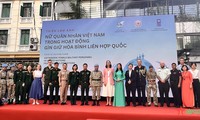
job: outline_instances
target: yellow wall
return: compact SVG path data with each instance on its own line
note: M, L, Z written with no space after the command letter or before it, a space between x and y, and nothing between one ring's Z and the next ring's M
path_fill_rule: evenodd
M22 53L21 57L23 58L23 53L30 54L31 54L34 52L29 51L29 45L24 46L20 46L20 30L23 29L30 29L30 38L33 37L38 37L40 40L40 34L42 26L42 21L45 20L52 20L52 17L44 18L43 18L39 15L40 9L40 5L42 5L44 1L45 2L52 2L53 4L53 0L1 0L0 3L0 17L1 17L1 13L2 5L4 3L11 3L11 9L9 21L7 23L3 22L2 18L1 18L0 19L0 30L8 30L8 38L7 45L0 45L0 58L4 58L6 54L7 55L7 59L14 56L14 59L17 55L15 56L15 53L18 54ZM21 4L22 6L25 1L25 3L29 2L34 3L31 5L33 5L35 16L35 22L36 20L35 27L34 26L34 21L33 23L34 18L32 17L28 20L31 20L31 22L21 22L22 18L20 15L21 8ZM99 8L100 2L100 0L93 0L91 3L92 8L95 9L96 13L92 12L91 17L93 18L97 18L101 17L100 13L99 12L100 6ZM86 12L90 12L89 5L90 7L90 4L89 0L84 0L82 5L86 10ZM34 53L37 53L37 55L32 57L39 57L39 51L35 52ZM90 13L87 13L87 17L89 17ZM11 54L10 56L8 55Z

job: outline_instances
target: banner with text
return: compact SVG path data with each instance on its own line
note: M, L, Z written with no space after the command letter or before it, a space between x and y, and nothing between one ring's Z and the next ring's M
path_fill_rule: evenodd
M176 37L174 17L173 15L163 15L159 16L149 16L127 17L92 19L69 20L57 21L47 21L43 22L41 42L40 57L40 62L43 68L47 65L48 58L55 62L60 62L60 68L62 67L62 63L68 63L68 69L71 70L72 65L75 63L79 65L79 71L81 71L83 62L89 64L89 70L93 70L93 64L100 64L100 70L104 69L106 60L110 60L115 68L117 63L122 63L124 70L127 70L128 63L133 63L135 67L137 64L137 59L142 59L143 63L147 68L151 65L153 65L155 70L159 68L159 61L164 61L169 68L172 62L177 62L176 41Z

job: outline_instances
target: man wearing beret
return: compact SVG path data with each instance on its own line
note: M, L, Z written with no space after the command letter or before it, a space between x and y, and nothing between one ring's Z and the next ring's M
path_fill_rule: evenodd
M94 105L100 106L99 101L101 97L100 95L101 91L101 89L103 82L102 82L103 80L102 73L99 69L99 65L97 63L94 67L94 71L91 72L90 79L90 85L92 88L92 98L93 102L92 106L96 106Z
M2 70L0 72L0 99L4 98L5 97L6 89L6 83L7 69L7 64L2 64Z

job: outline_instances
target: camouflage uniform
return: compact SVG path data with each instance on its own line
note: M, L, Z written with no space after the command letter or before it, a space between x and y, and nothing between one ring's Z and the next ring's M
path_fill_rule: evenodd
M5 97L6 89L6 83L7 71L2 71L4 70L0 71L0 98L1 98Z
M14 76L14 71L10 71L12 70L8 71L7 76L7 83L8 97L8 103L11 104L13 103L13 101L15 93L14 78L13 80Z
M147 73L147 77L146 75L148 83L147 86L147 99L148 105L151 105L151 89L153 92L153 97L154 105L157 106L158 105L157 90L156 79L157 75L155 71L148 71Z

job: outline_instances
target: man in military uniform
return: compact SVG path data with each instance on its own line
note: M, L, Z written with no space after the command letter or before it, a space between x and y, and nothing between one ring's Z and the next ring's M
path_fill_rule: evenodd
M75 63L72 67L73 72L72 70L69 74L69 81L70 93L70 97L71 105L76 105L76 100L78 87L80 84L79 85L80 81L79 83L80 77L80 73L76 70L78 70L78 65L76 64Z
M23 76L24 72L22 63L18 63L17 69L18 68L14 73L14 77L15 91L15 104L21 104L23 100L23 93L22 95L23 87L22 88L23 80Z
M43 75L44 79L43 77L44 83L44 103L42 104L46 104L47 102L47 92L51 85L52 85L51 80L52 82L51 78L52 80L52 72L53 68L52 65L52 61L50 60L48 60L48 66L43 69ZM52 96L49 97L52 98Z
M32 68L30 65L27 67L27 71L24 72L23 79L23 85L24 89L23 91L23 95L24 99L23 97L24 103L25 104L29 104L29 94L33 79L33 75Z
M172 92L174 99L174 107L175 107L179 108L181 104L181 102L180 97L181 99L180 94L181 80L182 79L181 76L181 71L177 69L176 68L176 63L172 63L172 68L170 76L170 84Z
M67 69L67 63L65 63L63 64L63 68L59 73L59 79L60 93L60 99L61 105L65 105L67 101L67 95L68 89L69 71Z
M145 66L142 65L142 60L140 59L138 59L137 62L138 65L136 66L134 70L136 73L136 82L137 86L136 89L137 87L138 98L138 102L139 104L137 105L141 105L146 106L145 94L146 80L146 71L147 73ZM142 96L141 94L142 92Z
M153 98L154 104L157 108L158 107L158 103L157 92L157 88L156 81L157 75L155 71L153 70L153 66L149 66L149 69L147 73L146 78L148 82L147 87L147 100L148 106L151 106L151 89L153 93Z
M52 70L52 79L50 81L51 85L50 86L50 104L49 102L50 105L53 104L53 98L54 88L55 90L55 104L58 104L58 101L59 97L58 99L59 87L59 83L58 78L59 80L58 76L60 69L58 68L59 64L60 63L56 62L54 64L54 68Z
M171 74L169 69L166 67L164 62L160 62L160 67L157 71L157 75L158 81L159 79L158 85L160 96L160 107L163 107L164 105L164 96L165 94L165 98L167 106L168 107L170 107L169 96L169 84L168 80L170 76L170 74Z
M90 75L91 73L88 69L87 71L88 66L87 63L84 63L83 65L83 69L80 73L80 78L81 92L81 104L83 107L85 101L85 105L89 105L88 102L89 90L90 82L89 84L90 79ZM84 94L86 90L86 95L84 99Z
M0 99L4 98L6 93L6 84L7 80L6 82L7 74L7 64L2 64L2 70L0 72Z
M14 97L15 91L14 81L14 77L15 65L14 64L10 66L11 68L11 70L7 72L7 83L8 97L8 104L13 104Z
M92 106L96 106L94 105L100 106L99 101L101 97L100 95L101 91L101 88L103 83L103 79L102 72L97 69L99 69L99 65L97 64L95 65L94 66L94 71L91 72L90 79L90 85L92 88L92 98L93 102Z

